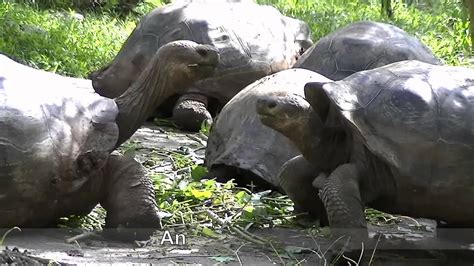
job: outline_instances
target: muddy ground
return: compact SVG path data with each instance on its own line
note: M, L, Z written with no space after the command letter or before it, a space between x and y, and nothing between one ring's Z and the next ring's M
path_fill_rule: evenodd
M68 229L23 230L9 234L3 244L10 248L17 247L21 253L26 249L30 255L64 264L94 264L99 263L112 264L189 264L212 265L218 264L235 265L269 265L276 264L329 265L335 252L325 252L336 249L330 247L343 245L343 239L336 242L320 235L316 236L306 228L264 228L260 229L250 229L251 233L266 240L271 240L272 244L258 245L245 240L237 235L225 234L219 239L196 236L189 232L160 231L147 242L125 243L105 240L99 233L66 244L66 239L76 236L81 232ZM363 247L363 259L358 265L400 265L474 265L474 230L436 230L436 222L423 219L404 218L400 223L391 225L371 226L369 231L372 240ZM148 125L139 130L126 145L139 161L146 162L151 151L167 151L181 151L185 153L197 163L202 163L206 138L201 134L180 132L171 128ZM173 175L179 175L172 167L172 159L164 152L157 154L164 160L148 170ZM347 252L338 260L341 265L355 265L362 250L356 245L351 252ZM179 243L170 243L175 241L177 236Z

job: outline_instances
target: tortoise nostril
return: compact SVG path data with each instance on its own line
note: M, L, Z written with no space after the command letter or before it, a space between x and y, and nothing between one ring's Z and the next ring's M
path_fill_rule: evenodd
M267 107L270 109L272 109L276 107L277 105L277 103L275 101L271 100L270 99L267 103Z
M257 100L257 111L266 114L273 113L273 108L274 110L277 106L277 101L270 99L262 98Z
M202 56L203 57L207 57L209 54L207 50L205 49L200 48L196 50L198 54Z

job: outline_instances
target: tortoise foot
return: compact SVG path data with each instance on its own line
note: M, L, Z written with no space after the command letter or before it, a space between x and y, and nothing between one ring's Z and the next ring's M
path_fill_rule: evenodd
M172 119L175 124L180 128L184 130L191 131L199 131L203 122L206 121L210 124L212 123L212 117L207 108L207 99L204 95L191 94L187 94L180 97L178 101L173 110Z
M106 209L107 213L104 235L108 237L124 240L140 240L147 239L157 229L161 229L161 225L159 213L155 198L155 192L152 182L146 175L145 169L137 162L132 158L113 153L109 159L104 177L106 182L105 187L106 193L100 203Z

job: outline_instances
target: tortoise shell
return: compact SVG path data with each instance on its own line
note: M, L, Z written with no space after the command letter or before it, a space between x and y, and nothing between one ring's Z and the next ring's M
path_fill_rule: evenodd
M474 70L462 67L440 66L429 64L414 60L407 60L371 70L359 72L341 81L324 84L322 87L329 100L338 108L345 119L370 151L388 163L398 176L412 177L411 183L435 190L444 190L460 188L467 186L473 188L474 182L472 178L474 147ZM314 100L322 95L312 95L311 90L307 90L307 98Z
M109 97L115 97L121 94L137 77L142 71L158 48L167 43L177 40L190 40L204 44L211 44L219 50L220 56L220 63L214 76L199 82L188 90L209 96L224 104L247 85L260 78L275 72L291 67L302 53L312 44L309 27L302 21L284 16L274 7L255 4L249 1L232 3L212 1L198 1L189 3L185 2L179 2L158 8L143 17L113 61L102 70L92 74L94 88L102 95Z
M72 194L91 178L101 174L100 170L105 164L118 139L118 128L115 122L118 110L114 100L99 96L93 89L90 80L63 77L56 74L34 69L17 63L5 56L0 55L0 101L1 105L0 120L0 182L0 199L5 200L16 198L33 202L55 202L48 199L56 199L65 194ZM101 158L101 164L92 166L92 170L86 173L82 170L91 166L81 165L81 158L89 155ZM10 207L15 212L14 200L8 204L2 204L1 213Z
M383 23L367 21L363 21L350 24L332 33L321 39L309 49L303 55L294 66L315 71L333 80L340 80L356 72L375 68L395 62L406 60L417 60L428 63L435 64L440 64L440 62L433 54L430 49L417 39L398 27Z
M279 187L278 173L281 166L288 160L300 154L298 150L288 138L276 131L262 124L256 110L257 99L264 94L275 93L282 95L299 95L303 97L305 83L312 81L327 81L327 79L312 71L301 69L284 70L256 81L240 92L225 105L212 127L207 144L205 162L207 167L211 168L216 165L226 165L250 171L256 175L274 186Z

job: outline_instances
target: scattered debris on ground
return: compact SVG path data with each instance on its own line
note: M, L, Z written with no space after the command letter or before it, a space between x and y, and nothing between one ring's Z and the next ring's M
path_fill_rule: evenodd
M62 222L63 228L53 229L32 229L12 230L0 244L0 264L13 262L44 264L50 261L62 264L105 263L168 264L173 263L211 265L219 264L234 265L263 265L282 264L329 265L331 256L337 258L346 265L366 265L370 262L375 265L474 265L474 230L459 231L465 238L465 242L439 237L440 233L435 231L436 223L430 220L390 215L367 209L366 213L370 224L369 232L372 241L361 249L357 248L338 256L334 249L346 240L342 239L335 243L328 236L330 230L295 222L291 213L292 205L288 198L280 194L267 192L254 193L246 188L236 188L232 183L221 184L211 180L199 180L207 171L202 165L207 137L202 133L184 133L169 127L147 125L139 130L121 149L123 153L134 157L147 168L157 190L157 199L162 211L164 229L158 232L148 241L129 243L110 241L103 238L99 232L105 216L105 211L98 206L88 217L69 217ZM446 235L453 235L451 230Z

